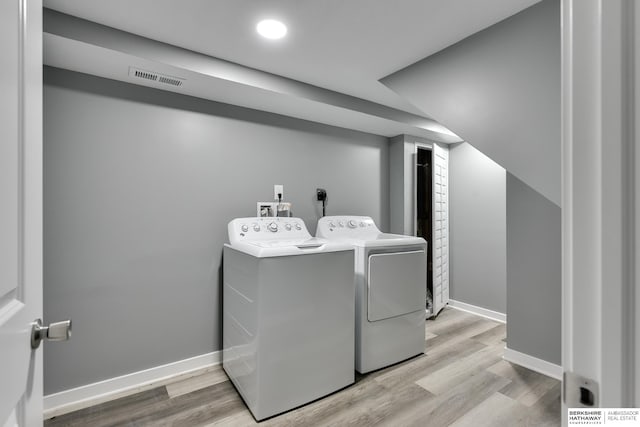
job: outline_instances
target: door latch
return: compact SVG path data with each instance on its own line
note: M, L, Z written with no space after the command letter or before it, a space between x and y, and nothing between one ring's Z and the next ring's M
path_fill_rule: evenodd
M597 408L599 404L599 390L598 383L591 379L579 375L572 372L563 372L563 391L564 401L567 407L571 408L590 407Z
M50 341L64 341L69 340L72 330L72 324L71 320L66 320L52 323L47 326L43 326L41 319L37 319L32 323L31 340L31 345L32 349L37 349L39 346L41 341L45 338Z

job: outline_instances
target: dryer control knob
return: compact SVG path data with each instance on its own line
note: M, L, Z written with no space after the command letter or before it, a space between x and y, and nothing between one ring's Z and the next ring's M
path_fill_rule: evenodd
M344 223L343 221L339 221L338 225L340 226L338 227L344 227Z
M299 225L301 224L296 224L295 226L296 230L300 230L303 228Z
M241 227L241 231L244 232L248 232L248 225L244 224Z
M364 222L360 222L359 225L360 227L364 227L365 226Z
M278 226L275 222L271 222L267 227L269 231L273 232L277 232L278 230Z
M351 228L356 228L357 226L357 225L356 221L352 220L349 220L348 223L348 227Z
M289 231L292 229L291 224L287 223L285 226L285 228L288 232Z
M253 226L253 230L257 232L261 231L260 230L260 225L256 223L254 223Z
M335 228L336 226L334 222L329 222L329 226L332 228Z

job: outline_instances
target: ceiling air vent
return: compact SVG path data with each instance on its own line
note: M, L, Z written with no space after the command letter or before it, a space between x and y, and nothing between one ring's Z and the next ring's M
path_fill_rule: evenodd
M176 86L181 86L183 82L181 79L171 77L159 76L158 80L159 82Z
M133 67L129 67L129 76L138 79L143 79L149 81L170 85L178 87L183 85L185 79L183 79L158 73L140 69Z

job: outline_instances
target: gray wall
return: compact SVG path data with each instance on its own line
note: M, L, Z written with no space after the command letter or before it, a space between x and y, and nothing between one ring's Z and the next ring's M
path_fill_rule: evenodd
M507 339L509 348L556 364L561 364L561 209L512 175L507 173L507 320Z
M506 243L506 171L497 164L466 142L450 146L449 168L450 202L450 287L450 297L455 300L503 313L507 312L506 290L507 286Z
M304 219L312 234L321 208L314 200L316 186L328 189L328 214L371 215L386 231L389 227L388 200L388 139L374 136L50 68L45 68L44 110L45 184L44 289L46 322L72 317L75 331L71 342L45 344L45 394L51 393L218 350L220 346L220 274L222 246L226 239L226 223L234 217L255 216L256 201L271 201L274 184L284 184L286 200L293 202L294 213Z
M385 84L447 127L556 204L560 205L560 13L560 0L545 0L444 50L383 79Z
M390 202L390 233L407 234L413 235L414 200L413 187L413 156L414 144L407 142L405 135L399 135L389 140L389 144Z
M561 346L559 339L561 326L560 233L560 88L560 5L558 0L545 0L444 50L383 79L384 83L440 122L511 173L507 186L507 340L509 348L555 363L560 363ZM452 258L452 268L458 271L474 267L470 254L463 265ZM452 236L463 236L464 223L453 218L451 230ZM452 276L452 294L458 296L455 290L456 272ZM451 249L455 254L461 249L452 241ZM522 185L512 185L515 179L522 179ZM526 202L528 209L514 209ZM453 187L450 196L455 197Z

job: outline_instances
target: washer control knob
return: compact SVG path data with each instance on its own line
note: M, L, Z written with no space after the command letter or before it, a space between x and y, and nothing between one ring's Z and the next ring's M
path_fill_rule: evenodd
M289 231L292 229L291 224L287 223L285 226L285 228L288 232Z
M260 225L256 223L254 223L253 226L253 230L257 232L261 231L260 230Z
M365 226L364 222L360 222L359 225L360 227L364 227Z
M249 228L247 224L243 224L241 227L241 231L244 232L248 232L248 230Z
M277 232L278 230L278 226L275 222L271 222L267 227L269 231L273 232Z
M351 228L356 228L357 226L357 224L355 220L349 220L348 223L348 227Z
M343 221L339 221L338 225L340 226L338 227L344 227L344 223Z
M329 225L331 228L335 228L336 226L334 222L332 220L330 223L329 221Z
M300 230L303 228L299 225L301 224L296 224L295 226L296 230Z

